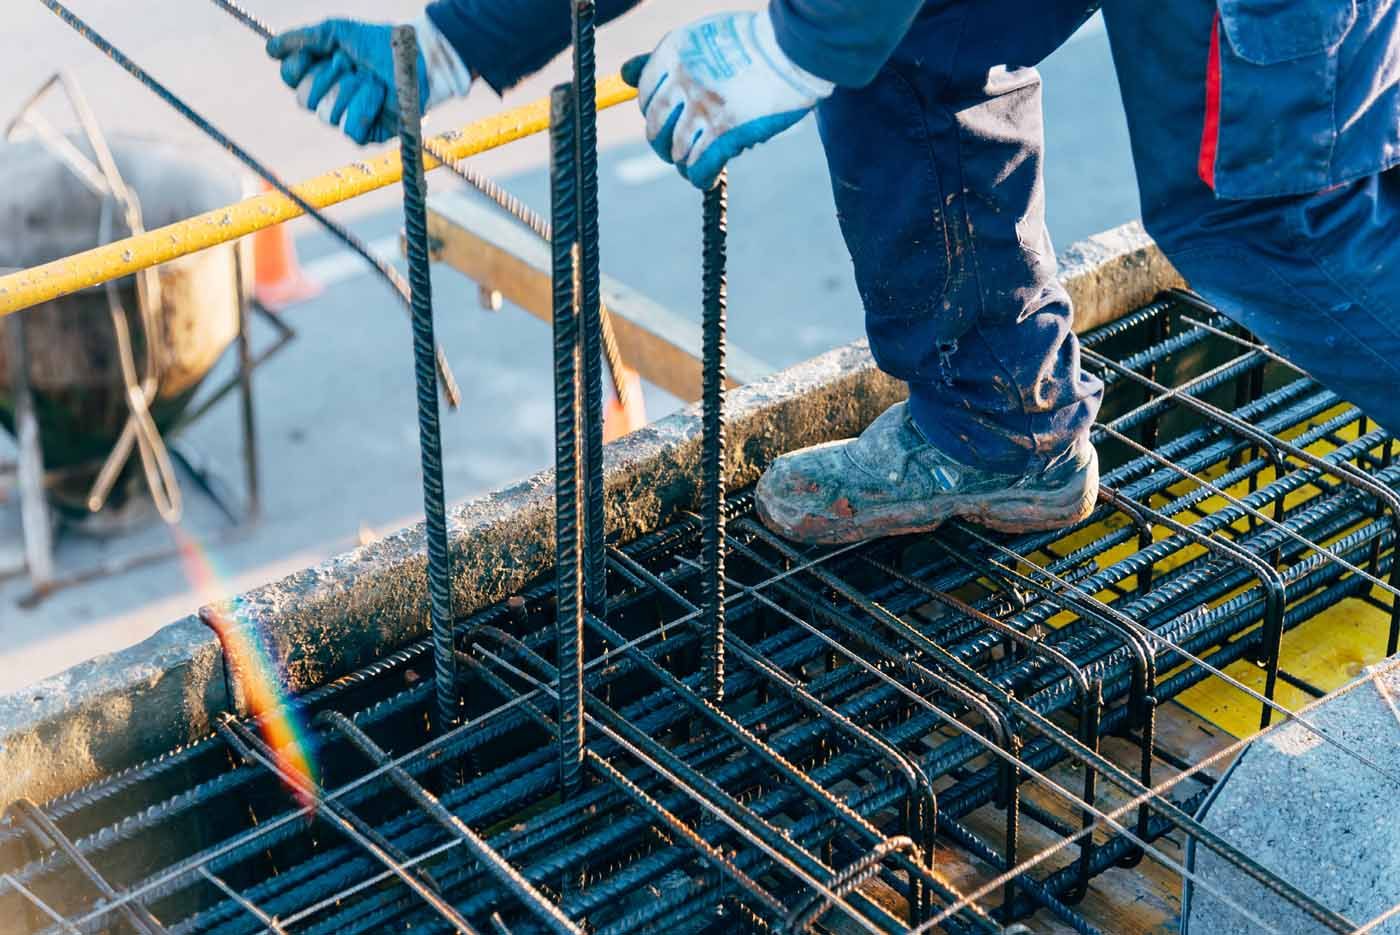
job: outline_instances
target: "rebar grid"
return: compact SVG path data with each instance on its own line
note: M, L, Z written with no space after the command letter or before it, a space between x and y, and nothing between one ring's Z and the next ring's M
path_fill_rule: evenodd
M579 785L561 799L558 608L552 574L510 601L457 623L454 640L464 724L435 734L423 722L435 705L430 640L303 698L324 778L316 821L292 800L245 725L49 804L44 811L116 896L103 896L55 843L0 829L0 894L0 917L26 919L31 931L120 931L137 909L171 932L371 932L402 926L452 931L438 901L478 931L531 931L544 911L597 932L782 930L901 931L926 923L951 932L993 931L1028 916L1085 933L1104 924L1078 903L1093 880L1143 860L1183 875L1175 842L1188 833L1336 932L1367 922L1339 918L1189 819L1230 744L1206 753L1163 747L1155 724L1183 713L1170 701L1242 660L1264 667L1264 691L1245 690L1265 711L1286 670L1275 645L1308 619L1344 601L1376 603L1392 614L1394 518L1372 487L1397 481L1390 440L1364 417L1214 315L1171 296L1086 338L1087 360L1110 384L1099 440L1106 493L1092 518L1067 531L1005 538L955 523L936 533L833 549L795 549L754 522L748 494L728 498L724 547L725 699L711 700L708 522L699 514L607 553L607 617L582 607L582 567L574 573L582 625ZM362 835L324 834L337 817ZM1372 765L1379 782L1400 782Z
M22 919L33 931L256 932L496 931L697 932L825 930L995 932L1033 914L1081 933L1099 930L1081 902L1095 878L1147 862L1214 892L1180 862L1177 840L1186 835L1331 931L1348 932L1380 921L1344 919L1192 818L1212 776L1249 738L1196 751L1161 742L1159 722L1189 715L1168 703L1207 678L1223 681L1260 705L1262 731L1278 711L1395 785L1398 778L1274 699L1280 682L1321 695L1282 664L1289 631L1348 599L1388 612L1387 654L1400 642L1400 569L1392 559L1400 513L1389 437L1189 293L1169 295L1085 339L1085 361L1110 387L1103 423L1094 430L1108 469L1098 510L1073 529L1007 539L954 522L937 533L834 549L796 549L753 521L748 496L724 497L725 189L705 194L703 425L699 513L619 549L604 546L592 0L573 0L574 81L553 94L552 161L557 462L557 561L553 574L512 600L448 627L449 562L433 461L437 432L416 102L400 88L402 143L427 509L434 636L300 699L324 785L286 768L250 724L225 716L213 737L48 804L16 803L0 831L0 919ZM211 135L217 132L57 3L42 1ZM415 90L411 32L395 35L404 79ZM1239 662L1263 669L1262 692L1232 676ZM1252 924L1270 929L1224 893L1215 894Z

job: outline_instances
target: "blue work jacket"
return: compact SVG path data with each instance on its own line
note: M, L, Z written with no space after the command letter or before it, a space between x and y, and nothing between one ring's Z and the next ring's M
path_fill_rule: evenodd
M1258 198L1312 192L1378 172L1400 162L1400 0L1219 0L1211 63L1201 63L1212 110L1205 127L1181 127L1178 132L1202 136L1202 175L1222 198ZM924 0L770 0L778 43L798 65L845 88L862 87L874 78L925 6ZM568 45L570 25L566 0L434 0L427 11L472 70L499 92L542 66ZM597 0L598 18L605 23L636 6L641 0ZM1162 0L1108 0L1143 4Z
M1308 193L1374 174L1400 162L1400 0L1220 0L1212 66L1218 83L1218 137L1215 143L1213 188L1219 197L1256 198Z

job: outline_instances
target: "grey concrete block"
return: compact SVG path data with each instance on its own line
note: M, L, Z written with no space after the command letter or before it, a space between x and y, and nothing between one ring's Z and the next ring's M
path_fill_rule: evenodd
M1363 752L1379 771L1292 720L1249 745L1204 805L1199 817L1205 825L1239 847L1242 852L1327 907L1361 926L1400 903L1400 824L1395 815L1399 799L1400 751L1400 656L1374 667L1341 693L1325 699L1306 714L1308 721L1351 750ZM1311 935L1331 930L1245 875L1208 848L1193 843L1190 856L1198 884L1187 883L1183 913L1183 935L1232 935L1262 931L1259 923L1225 901L1221 895L1284 935ZM1374 933L1400 933L1399 916L1380 923Z

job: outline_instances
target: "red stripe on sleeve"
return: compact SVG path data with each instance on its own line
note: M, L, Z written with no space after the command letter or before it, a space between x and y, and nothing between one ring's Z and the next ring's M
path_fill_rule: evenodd
M1219 140L1221 83L1220 60L1220 16L1217 10L1214 20L1211 35L1205 86L1206 95L1204 124L1198 162L1198 174L1202 181L1214 191L1215 185L1215 167Z

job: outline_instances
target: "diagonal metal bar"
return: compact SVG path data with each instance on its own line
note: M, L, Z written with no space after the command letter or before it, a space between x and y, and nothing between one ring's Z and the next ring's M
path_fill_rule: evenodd
M61 851L97 889L107 901L118 899L118 893L112 886L74 845L67 835L33 802L27 798L21 798L12 803L7 810L30 828L31 834L44 843ZM165 935L166 929L147 907L138 900L117 906L117 911L142 935Z
M251 915L270 932L274 935L287 935L287 930L275 917L271 916L228 884L225 880L213 873L206 867L201 866L198 872L209 882Z
M446 809L438 800L402 768L390 765L388 773L390 779L436 822L464 843L469 851L479 860L550 930L563 935L581 935L582 929L565 917L559 909L459 818ZM341 734L378 767L391 764L391 758L348 718L338 712L326 711L319 719Z
M392 872L440 916L465 935L477 935L476 931L460 913L414 872L358 827L358 822L349 819L341 806L332 807L316 787L297 771L284 769L276 761L276 755L264 742L233 717L225 715L216 726L225 739L246 759L257 764L292 787L316 806L315 814L326 821ZM387 771L392 767L380 766Z

